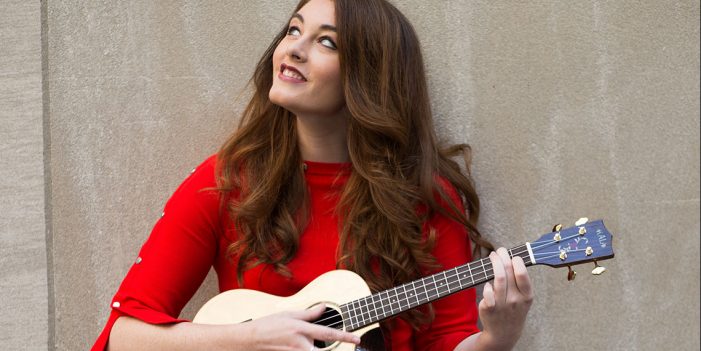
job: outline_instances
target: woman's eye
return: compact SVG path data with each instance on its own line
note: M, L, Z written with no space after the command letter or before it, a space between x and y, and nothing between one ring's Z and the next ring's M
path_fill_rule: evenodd
M336 45L333 40L332 40L328 37L323 37L320 39L320 43L323 45L332 49L337 49Z
M300 32L299 28L295 26L292 26L288 28L287 34L290 35L298 36L300 33Z

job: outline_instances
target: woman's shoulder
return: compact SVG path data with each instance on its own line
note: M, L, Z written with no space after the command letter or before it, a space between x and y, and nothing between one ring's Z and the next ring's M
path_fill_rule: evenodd
M217 163L218 159L217 154L213 154L209 156L203 161L194 169L193 168L193 173L198 171L199 170L208 174L214 175L217 165Z
M214 154L209 156L203 161L198 165L191 170L187 180L191 180L197 183L206 184L212 186L216 186L216 176L217 160L217 156L218 155Z
M173 194L173 197L183 197L207 199L216 198L218 194L217 187L216 171L217 163L217 154L209 156L203 161L193 168L177 188Z

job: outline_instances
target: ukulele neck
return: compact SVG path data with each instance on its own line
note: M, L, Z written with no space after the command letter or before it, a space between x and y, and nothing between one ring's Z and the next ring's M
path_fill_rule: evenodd
M489 257L469 263L400 285L350 302L340 306L344 322L350 332L396 315L411 309L434 301L455 293L475 286L493 279L494 275L493 268ZM507 251L511 257L519 256L523 259L526 266L532 265L532 254L528 244L523 244Z

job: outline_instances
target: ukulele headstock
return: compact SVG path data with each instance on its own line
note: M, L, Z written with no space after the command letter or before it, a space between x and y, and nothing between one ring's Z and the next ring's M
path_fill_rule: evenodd
M534 259L533 264L541 264L553 267L562 267L567 266L569 269L568 280L573 280L576 274L570 266L594 261L595 267L591 274L599 275L606 271L604 267L598 265L598 261L613 258L614 254L612 246L612 236L604 225L602 219L590 222L585 218L580 218L574 226L563 229L561 225L556 225L551 233L545 234L530 244Z

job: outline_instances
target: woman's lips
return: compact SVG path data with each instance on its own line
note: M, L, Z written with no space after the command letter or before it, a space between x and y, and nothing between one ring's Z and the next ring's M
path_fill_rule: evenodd
M284 81L295 83L302 83L306 82L306 78L294 67L283 63L278 74L278 78Z

